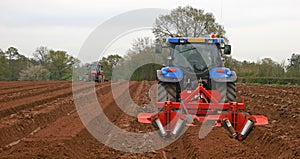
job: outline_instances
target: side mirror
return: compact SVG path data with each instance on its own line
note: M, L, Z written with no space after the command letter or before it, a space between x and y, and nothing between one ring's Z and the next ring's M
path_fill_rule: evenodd
M155 53L160 54L162 53L162 45L160 44L156 44L155 47Z
M225 45L224 48L224 54L226 55L230 55L231 53L231 45Z

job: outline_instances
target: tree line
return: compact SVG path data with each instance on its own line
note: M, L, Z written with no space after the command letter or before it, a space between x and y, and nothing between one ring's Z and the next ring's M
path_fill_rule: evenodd
M72 80L73 71L73 67L77 65L77 71L73 72L78 75L84 75L86 71L85 67L89 64L79 65L80 61L72 56L63 51L48 50L47 47L42 46L42 47L37 48L33 54L33 58L29 58L19 53L18 49L14 47L10 47L4 51L0 50L0 81L33 80ZM103 67L103 71L108 80L111 80L114 71L113 80L133 80L137 81L144 80L156 80L156 70L159 70L166 62L167 53L165 51L162 56L157 56L154 52L154 41L150 38L137 38L132 45L132 48L128 50L127 54L123 57L117 54L113 54L103 58L98 61ZM254 82L260 83L265 79L267 79L273 83L277 83L282 79L289 79L294 80L300 78L300 54L293 53L286 64L285 62L279 63L267 57L256 62L245 61L239 61L229 56L225 58L225 66L237 72L238 77L244 80L249 79L254 80ZM149 63L149 59L151 60L156 63Z
M252 62L244 60L245 61L239 61L231 57L226 57L225 60L225 66L230 68L231 69L236 71L238 76L239 82L253 83L274 84L300 84L300 54L292 53L291 57L287 59L288 63L284 61L280 63L279 63L275 61L270 58L266 58L259 60L256 62Z
M66 51L54 50L48 50L47 47L42 46L37 48L33 54L33 58L29 58L19 53L18 49L14 47L10 47L6 50L0 49L0 80L3 81L32 80L72 80L72 70L74 64L79 62L79 60L70 55Z
M268 77L287 78L300 77L300 54L293 53L289 59L288 57L288 63L283 62L279 63L275 61L270 58L266 58L259 60L256 62L252 62L244 60L245 61L239 61L231 57L226 57L225 60L225 66L226 66L236 71L240 77Z

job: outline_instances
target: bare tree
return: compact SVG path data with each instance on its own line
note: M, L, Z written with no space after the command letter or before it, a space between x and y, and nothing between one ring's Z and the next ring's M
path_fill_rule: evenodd
M149 53L153 50L154 44L154 42L151 37L139 37L134 40L132 44L132 48L128 50L129 55L131 53Z
M31 81L40 80L47 80L49 75L49 71L46 69L42 67L44 66L37 66L33 65L28 68L29 69L23 70L20 72L20 76L19 80L27 80Z
M46 48L48 47L42 46L38 48L37 48L33 54L33 55L37 61L38 61L40 65L45 66L46 64L46 56L49 52L50 51Z
M169 37L203 37L208 36L214 33L219 37L224 37L226 33L223 26L217 23L215 18L212 13L204 13L204 10L194 8L190 6L184 7L179 7L171 11L171 13L167 15L163 15L157 18L154 25L153 32L155 36L157 41L162 41Z

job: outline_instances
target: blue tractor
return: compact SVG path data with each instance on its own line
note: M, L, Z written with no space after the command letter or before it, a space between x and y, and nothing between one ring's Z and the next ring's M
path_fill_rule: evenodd
M236 73L228 68L224 67L223 56L231 54L231 46L225 44L225 40L221 38L170 38L166 40L168 41L170 52L168 58L168 65L157 71L158 85L158 99L157 103L158 111L154 113L140 113L137 120L142 123L151 123L158 129L161 136L168 138L175 138L181 134L181 130L186 126L193 125L197 125L197 121L201 122L213 121L215 126L223 126L235 138L239 140L244 140L251 131L254 125L263 125L268 124L268 120L265 116L259 115L252 115L244 111L245 107L244 100L241 104L236 102L236 93L235 82L237 78ZM158 45L156 49L158 53L162 53L162 46Z
M228 68L224 67L223 55L230 55L231 51L231 46L226 44L224 38L168 38L167 40L170 51L168 58L168 66L164 67L160 70L157 70L157 78L159 82L158 91L158 102L169 101L179 101L180 97L180 93L184 90L195 90L200 83L208 90L217 90L221 95L220 103L229 102L236 102L236 95L235 82L237 78L236 73ZM156 45L156 53L162 53L162 45Z

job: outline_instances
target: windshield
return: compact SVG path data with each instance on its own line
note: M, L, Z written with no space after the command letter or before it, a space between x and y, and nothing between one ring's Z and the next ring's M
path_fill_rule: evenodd
M95 65L91 65L90 69L91 67L91 70L97 70L97 66Z
M174 66L178 66L193 72L197 73L201 73L213 67L220 66L222 66L222 63L219 50L215 44L200 43L198 44L193 44L175 45L173 55L173 60L172 62Z

